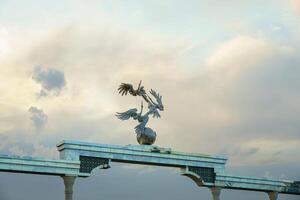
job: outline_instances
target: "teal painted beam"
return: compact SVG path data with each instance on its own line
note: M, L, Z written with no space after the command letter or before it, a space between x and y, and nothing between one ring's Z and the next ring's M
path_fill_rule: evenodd
M109 168L109 162L117 162L152 165L161 166L176 167L181 169L181 174L190 178L196 182L199 186L203 186L211 188L226 189L249 190L267 192L270 194L282 193L300 195L300 182L293 181L251 177L230 175L225 172L225 166L227 159L225 156L188 153L174 151L169 148L161 148L156 146L136 145L131 145L123 146L91 143L67 140L57 144L60 155L60 160L23 156L0 155L0 171L37 174L52 175L66 177L86 177L91 176L94 169L101 168Z
M4 155L0 155L0 171L7 172L27 173L36 174L53 175L62 176L67 175L76 176L80 175L83 176L87 176L84 174L79 173L80 163L79 161L65 160L60 160L40 158L35 157L21 156Z
M216 155L212 155L189 153L185 153L174 151L168 148L160 148L155 146L141 145L131 145L123 146L100 144L91 143L65 140L57 145L58 151L59 149L61 159L72 160L80 160L80 156L95 157L106 159L108 159L113 162L123 162L137 164L144 164L160 166L166 166L184 168L187 166L201 167L212 168L217 172L224 172L225 166L227 159L225 156Z
M190 178L199 186L225 188L228 189L249 190L269 192L274 192L300 195L300 182L292 181L271 179L229 175L225 171L225 166L227 159L225 156L188 153L174 151L168 148L160 148L155 146L135 145L119 146L115 145L99 144L67 140L57 144L61 159L72 160L79 160L83 157L96 159L95 161L100 163L103 161L97 159L106 159L113 162L120 162L151 165L177 167L181 169L181 174ZM84 160L81 160L81 165L83 165Z
M265 178L252 177L244 176L238 176L226 174L217 174L216 179L215 186L230 189L248 190L263 191L275 191L279 193L294 194L300 195L300 182L292 181L288 180L284 180Z

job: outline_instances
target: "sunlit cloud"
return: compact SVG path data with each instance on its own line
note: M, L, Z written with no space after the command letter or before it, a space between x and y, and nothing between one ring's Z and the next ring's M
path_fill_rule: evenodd
M282 156L298 149L282 148L280 154L273 155L274 148L259 142L271 137L281 138L284 131L288 144L293 146L292 139L298 139L296 131L298 127L294 119L300 113L298 103L299 97L296 92L299 87L299 81L295 76L299 71L297 67L300 60L296 56L299 51L297 42L292 39L280 44L275 36L263 32L264 28L270 28L284 36L286 27L276 21L267 25L251 26L246 22L247 31L237 30L209 38L201 38L202 42L200 46L197 38L203 35L187 37L178 30L178 34L167 39L161 35L169 33L165 30L159 33L160 27L141 27L127 31L115 24L118 19L116 12L114 19L110 19L110 27L105 22L95 25L95 21L87 21L90 13L85 13L79 21L75 20L71 24L67 18L59 26L45 25L46 29L41 30L35 26L23 35L21 29L15 32L15 27L9 27L0 31L0 39L6 47L11 39L17 48L10 53L10 58L1 63L0 86L1 95L0 137L11 138L7 143L12 143L21 130L27 130L19 138L35 138L35 128L43 128L43 133L39 137L39 149L47 148L46 143L53 145L61 139L78 139L104 143L128 144L137 142L133 129L135 122L121 123L114 117L114 112L140 106L140 99L118 96L117 89L119 82L129 82L136 85L141 78L146 89L156 89L163 95L166 108L160 120L155 119L150 121L149 126L154 128L158 133L157 144L187 151L228 154L233 157L231 164L244 165L249 164L254 165L268 162L260 159L265 156L272 158L274 162L282 162ZM146 13L139 12L142 20L146 20ZM245 145L245 141L254 141L258 143ZM85 9L89 10L92 4L86 4ZM292 162L292 157L287 157L286 162ZM106 12L101 12L101 16L110 15ZM256 16L252 23L263 16ZM29 148L27 153L34 152L33 148ZM13 151L18 152L21 148L16 147ZM245 9L242 2L237 4ZM77 3L72 9L78 9ZM27 109L34 105L29 113ZM252 157L248 161L243 157ZM97 12L93 12L93 16L97 16ZM223 19L223 23L231 19ZM5 39L10 34L10 40Z
M8 30L3 27L0 26L0 59L6 55L11 49L11 45L9 39L10 38L9 35Z
M171 148L176 151L195 152L210 154L226 154L229 158L227 168L242 170L267 177L288 178L294 174L298 175L299 160L295 159L300 153L299 144L300 87L299 10L299 1L294 0L270 2L252 1L191 1L187 4L176 0L172 4L156 0L150 1L87 1L70 1L16 2L12 1L1 3L0 24L0 152L10 154L40 156L51 158L58 158L58 153L54 145L62 139L70 139L122 145L137 144L134 131L135 121L121 122L114 116L116 112L140 107L141 99L130 96L120 96L117 91L118 86L122 81L137 85L141 79L146 90L155 89L162 95L165 108L161 119L150 119L148 125L158 133L155 145ZM122 176L130 171L144 177L159 173L160 169L151 167L127 165L118 171Z
M298 13L299 15L300 13L300 1L298 0L290 0L286 1L290 4L291 9Z

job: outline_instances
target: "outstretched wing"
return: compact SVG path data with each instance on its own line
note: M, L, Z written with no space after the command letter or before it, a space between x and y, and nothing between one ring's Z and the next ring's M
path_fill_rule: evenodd
M127 83L121 83L118 89L120 95L121 93L122 97L123 95L127 95L128 91L130 94L134 94L135 92L135 90L134 90L132 85Z
M133 109L131 109L125 112L124 112L119 113L118 111L116 115L115 115L118 119L123 120L127 120L131 117L135 117L139 114L137 114L137 109L135 108Z
M153 118L160 118L161 116L156 108L155 111L154 109L152 113L151 113Z
M151 97L150 99L152 102L152 103L156 104L159 110L163 111L164 109L164 107L162 101L162 96L158 93L152 89L151 88L150 93L154 98L155 98L157 103L156 103L151 100Z

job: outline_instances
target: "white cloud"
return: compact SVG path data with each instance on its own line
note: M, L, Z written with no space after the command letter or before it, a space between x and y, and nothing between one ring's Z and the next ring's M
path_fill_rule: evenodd
M247 154L261 154L260 148L253 146L243 149L237 144L243 144L250 136L244 134L252 131L250 127L253 119L243 105L244 100L239 97L244 86L243 81L247 77L252 79L261 73L261 64L266 63L279 55L288 56L294 52L286 47L273 45L269 41L251 36L238 36L217 46L204 63L205 70L198 70L190 72L182 66L183 51L192 44L175 41L170 44L160 40L155 42L142 33L120 33L111 30L95 32L91 35L89 31L80 31L74 27L68 27L41 38L19 57L10 61L11 70L5 69L1 79L15 91L7 90L7 87L0 88L4 95L2 99L6 102L13 102L12 106L26 112L29 106L34 105L47 111L49 118L46 128L40 136L38 145L45 143L53 145L63 139L72 139L89 140L94 142L123 144L136 143L133 127L136 124L132 121L123 123L114 118L114 113L133 107L139 107L140 100L129 96L125 97L118 96L117 89L119 83L124 82L138 83L141 78L147 90L151 88L158 90L164 97L164 103L167 109L162 113L162 120L150 119L149 127L157 131L158 135L157 145L171 147L177 150L213 153L225 151L233 156L233 164ZM47 66L54 66L68 77L68 89L54 98L48 98L36 99L34 93L39 89L36 83L30 79L33 66L40 65ZM24 125L26 132L21 137L27 136L29 142L34 136L25 120ZM18 133L19 129L13 127L8 131L2 133L2 137L7 136L13 132L14 138ZM19 72L18 63L25 63L27 67ZM261 96L252 96L253 100L259 100ZM264 136L269 136L269 132L259 132ZM240 149L244 153L238 154L234 153ZM262 162L253 158L252 163ZM11 114L11 119L18 117ZM28 152L35 152L33 147ZM289 135L293 137L293 130ZM232 149L225 148L232 145ZM275 115L270 111L269 115ZM248 163L245 159L242 163ZM6 142L11 143L12 139ZM44 148L44 145L38 147Z
M8 30L4 27L0 26L0 60L4 58L11 49L12 48L11 45L10 36Z
M249 65L254 64L265 58L273 52L273 49L271 45L267 43L264 39L248 36L238 36L234 38L219 45L217 49L208 57L207 61L207 65L214 67L223 66L230 70L231 67L244 67L244 65L248 66ZM238 64L244 64L240 66L235 66Z
M152 3L120 4L116 8L112 3L101 2L97 5L80 1L71 4L50 1L46 10L44 2L31 8L29 3L24 4L12 19L1 19L5 27L0 28L0 150L5 153L51 157L57 158L56 143L63 139L89 140L93 142L125 145L129 143L137 144L133 128L136 124L132 121L121 122L114 117L114 113L133 107L139 107L141 100L130 96L122 97L117 94L117 87L120 82L138 83L142 79L146 89L157 89L163 96L165 108L161 119L150 119L149 124L158 134L156 145L170 147L174 150L215 154L227 154L229 158L229 166L258 166L283 163L287 166L296 166L300 162L295 159L299 154L299 119L300 112L299 101L300 75L299 45L293 38L298 22L290 8L298 12L298 1L289 1L290 9L281 16L282 8L275 3L264 3L235 1L227 2L215 1L209 4L197 1L180 6L180 13L176 12L179 4ZM63 74L68 88L55 97L51 96L37 99L35 94L42 88L32 78L33 67L39 66L54 67ZM41 135L32 126L27 109L33 105L40 110L43 125L46 114L49 117ZM155 168L134 168L145 176ZM47 89L53 88L51 83L40 81ZM40 18L32 18L31 13L41 13ZM26 12L30 16L23 20L18 20ZM265 176L273 176L273 168L269 166L270 172ZM268 7L266 13L260 13L262 7ZM66 84L59 84L56 88L60 90ZM214 49L211 45L218 42ZM9 9L15 9L13 3ZM153 14L154 8L157 15ZM206 51L213 48L211 52Z
M297 13L300 14L300 1L298 0L290 0L286 1L288 2L292 10L293 10Z
M209 71L214 75L216 79L219 79L223 81L227 79L228 81L233 80L239 77L241 73L246 73L249 68L255 67L259 64L273 55L275 50L273 46L263 39L249 36L238 36L234 38L219 45L206 60L206 64Z

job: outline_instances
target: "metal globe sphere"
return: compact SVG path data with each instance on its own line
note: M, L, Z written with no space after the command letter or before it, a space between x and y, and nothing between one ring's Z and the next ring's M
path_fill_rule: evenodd
M147 128L146 128L144 133L138 134L137 135L137 140L139 144L144 145L151 145L155 142L156 138L156 132L152 130L147 130Z

